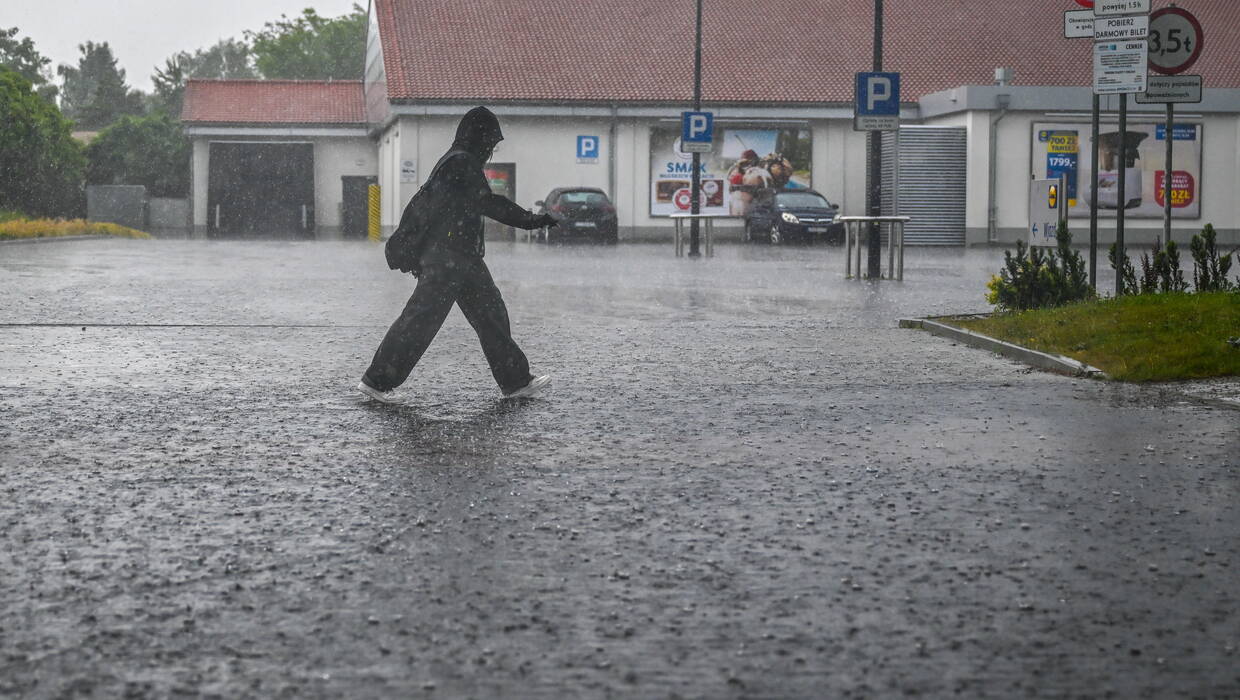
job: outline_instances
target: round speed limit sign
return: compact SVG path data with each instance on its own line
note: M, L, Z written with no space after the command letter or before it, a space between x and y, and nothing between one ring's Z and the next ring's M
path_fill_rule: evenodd
M1148 61L1150 69L1161 74L1172 75L1184 72L1194 64L1201 54L1203 41L1203 33L1201 25L1193 15L1185 9L1173 7L1165 7L1151 13L1148 40Z

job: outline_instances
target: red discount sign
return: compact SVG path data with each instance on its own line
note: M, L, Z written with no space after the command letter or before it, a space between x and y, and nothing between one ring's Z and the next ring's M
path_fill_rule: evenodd
M1172 207L1177 208L1189 207L1194 201L1196 194L1196 183L1190 172L1176 170L1172 172ZM1156 170L1155 175L1155 196L1159 207L1165 206L1165 170Z
M681 210L689 210L691 207L691 190L687 188L683 188L676 191L673 197L673 200L676 207Z

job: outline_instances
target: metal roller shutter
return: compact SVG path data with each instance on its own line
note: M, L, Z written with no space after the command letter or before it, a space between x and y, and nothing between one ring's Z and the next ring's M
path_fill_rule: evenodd
M899 148L899 174L895 173L896 141L894 132L882 132L882 167L881 171L883 198L881 210L883 215L902 215L912 217L905 230L905 242L909 245L963 246L965 242L966 178L966 128L907 126L900 129Z

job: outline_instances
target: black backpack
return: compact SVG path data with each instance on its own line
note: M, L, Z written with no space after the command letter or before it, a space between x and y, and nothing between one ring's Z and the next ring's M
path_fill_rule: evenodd
M433 228L436 223L433 219L438 209L439 191L436 176L443 164L457 154L466 152L462 150L452 150L445 154L435 166L429 178L415 194L404 209L401 219L396 229L385 244L385 258L390 269L408 272L417 277L421 274L420 258L428 243L433 237Z

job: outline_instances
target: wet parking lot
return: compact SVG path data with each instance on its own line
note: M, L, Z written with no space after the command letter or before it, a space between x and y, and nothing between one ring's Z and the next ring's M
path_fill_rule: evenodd
M842 249L719 245L714 259L675 259L670 243L595 247L489 243L488 260L533 370L555 378L547 397L519 403L501 402L472 331L455 311L392 407L364 403L352 388L414 282L385 268L380 248L365 243L96 240L0 246L0 696L443 697L1228 697L1240 694L1236 571L1240 522L1240 413L1161 390L1037 373L1007 360L896 325L899 318L988 310L982 295L1002 251L910 249L903 283L844 280Z

